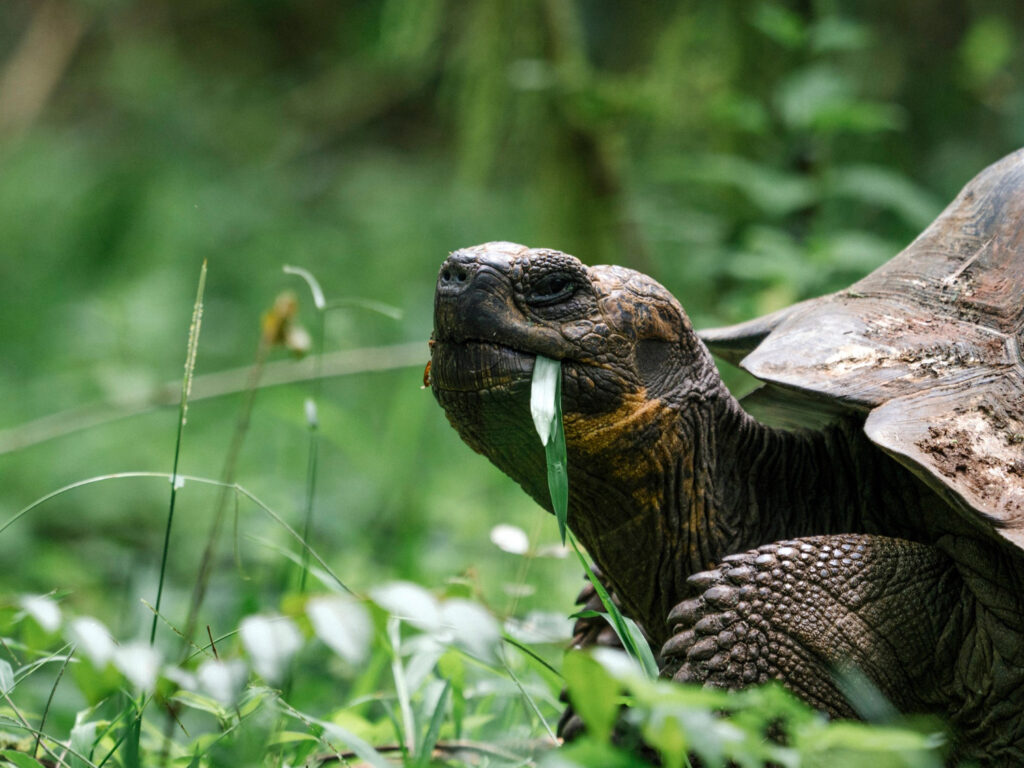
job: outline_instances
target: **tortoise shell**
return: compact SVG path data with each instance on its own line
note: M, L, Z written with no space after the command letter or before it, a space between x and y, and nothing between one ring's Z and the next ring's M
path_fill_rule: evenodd
M930 226L900 254L846 290L798 304L764 318L700 334L709 347L787 395L865 413L864 430L872 441L922 478L957 507L984 521L1018 547L1024 546L1024 184L1024 153L1021 149L980 172Z

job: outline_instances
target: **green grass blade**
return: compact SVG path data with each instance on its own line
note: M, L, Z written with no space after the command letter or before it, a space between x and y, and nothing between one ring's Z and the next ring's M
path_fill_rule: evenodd
M124 768L141 768L140 741L141 736L142 714L140 711L129 725L128 733L124 743L122 758Z
M538 355L535 362L531 393L531 413L538 433L545 447L549 491L562 542L566 543L568 494L567 459L561 400L561 362ZM611 624L628 654L638 662L648 677L657 678L659 671L652 652L640 629L632 620L626 619L612 601L607 591L594 574L570 533L568 539L600 597L609 617Z
M553 743L557 742L557 736L551 728L536 702L516 675L502 652L501 658L503 667L505 671L518 689L521 695L535 715L540 723L548 733L549 737Z
M284 274L294 275L300 277L307 283L313 298L316 309L321 312L327 307L323 291L319 283L311 272L305 269L284 264L283 269Z
M46 494L20 510L0 526L0 534L16 522L47 502L64 494L82 487L113 480L147 478L160 478L168 480L176 476L179 482L188 482L228 489L234 493L246 498L271 518L299 543L331 578L339 588L354 595L354 593L336 574L314 548L272 508L253 493L237 483L230 483L205 477L190 475L174 475L165 472L143 471L129 471L95 476L71 483Z
M647 677L654 679L658 678L659 670L650 647L638 626L632 620L625 618L612 600L605 587L597 577L579 548L575 539L570 535L569 540L588 577L595 588L609 617L610 623L623 645L626 652L638 662Z
M322 383L322 365L325 341L325 319L327 306L322 289L315 277L305 269L285 265L284 269L285 273L299 276L306 282L310 290L317 313L316 352L314 359L315 371L311 392L305 403L306 418L309 438L308 447L305 510L302 534L304 540L308 540L311 534L316 493L318 465L319 429L317 409ZM299 581L299 592L305 592L309 567L309 553L303 550Z
M366 764L378 768L394 768L394 764L388 760L369 743L343 727L332 722L318 721L312 721L324 728L324 737L341 741L351 748L352 752Z
M11 750L5 750L0 755L6 761L17 768L45 768L42 764L28 754Z
M159 613L164 585L171 533L178 487L178 470L184 429L187 419L188 399L191 391L201 326L207 269L207 263L205 259L201 268L189 333L179 409L179 416L173 462L170 497L155 604L155 612ZM158 621L154 614L150 636L150 644L154 644Z
M402 320L404 316L404 312L401 308L381 302L369 299L358 297L344 297L339 299L333 300L327 303L326 309L331 310L350 307L363 309L371 311L394 320Z
M401 656L401 644L400 621L397 617L390 616L387 623L387 632L392 649L392 673L401 714L403 745L408 755L416 754L416 727L411 704L411 700Z
M439 697L426 734L419 748L416 764L417 768L427 768L430 763L434 748L437 742L447 709L447 705L452 686L451 680L446 680L445 685Z
M535 361L531 392L531 414L538 434L545 449L548 484L554 514L558 523L561 540L564 546L566 539L567 523L568 489L566 447L562 422L561 393L561 362L538 355Z
M35 757L39 752L42 735L46 722L47 716L50 710L56 691L71 660L76 650L73 645L68 652L60 668L56 678L50 690L47 700L40 717L39 732L36 737L31 756Z
M560 376L556 385L555 414L551 437L545 448L549 491L560 534L562 545L566 543L567 530L568 488L566 449L562 420L561 397L561 383Z
M503 642L514 647L521 652L543 667L554 676L560 678L562 677L560 671L527 646L507 636L503 636Z

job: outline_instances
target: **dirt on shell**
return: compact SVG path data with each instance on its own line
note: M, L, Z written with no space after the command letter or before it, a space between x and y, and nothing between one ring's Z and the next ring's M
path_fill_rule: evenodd
M946 424L929 426L927 436L917 441L916 445L930 459L930 463L942 474L952 480L952 485L971 492L989 510L1015 516L1024 514L1024 434L1013 430L1011 425L1004 423L996 425L993 416L982 409L976 409L955 416Z

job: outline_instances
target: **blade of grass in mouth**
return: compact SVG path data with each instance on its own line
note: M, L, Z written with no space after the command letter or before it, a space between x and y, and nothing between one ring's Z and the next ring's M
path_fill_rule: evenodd
M568 488L566 447L562 421L561 388L561 362L538 355L535 362L531 392L531 413L537 431L545 448L548 486L563 545L567 537L567 516ZM601 582L596 576L570 533L569 540L577 556L595 587L608 614L608 619L628 654L635 659L648 677L654 680L658 675L657 663L642 632L635 622L624 617Z
M561 362L538 355L535 362L531 392L531 413L537 431L545 448L548 484L553 510L557 519L562 543L566 542L566 529L568 494L567 462L565 440L562 422L561 391Z

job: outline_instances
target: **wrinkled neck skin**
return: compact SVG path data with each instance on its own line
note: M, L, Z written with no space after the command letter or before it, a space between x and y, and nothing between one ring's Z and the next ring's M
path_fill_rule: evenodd
M677 398L655 399L638 394L626 400L620 412L597 417L566 413L565 428L569 447L570 525L616 590L631 616L642 624L657 644L666 639L668 611L686 595L685 578L720 561L724 556L778 540L807 535L885 530L891 535L902 531L898 521L880 518L889 513L900 520L921 519L921 515L905 514L926 504L929 494L897 465L870 445L857 423L841 423L821 431L790 432L766 427L745 413L719 379L706 352L702 350L705 386L688 388ZM908 529L901 532L908 538L923 538L925 533Z

